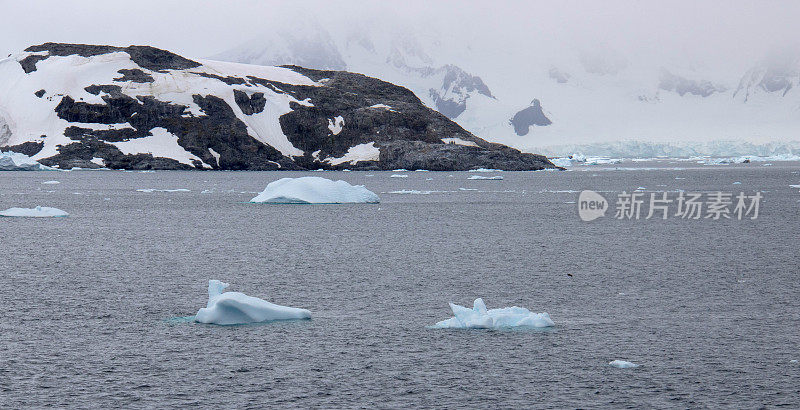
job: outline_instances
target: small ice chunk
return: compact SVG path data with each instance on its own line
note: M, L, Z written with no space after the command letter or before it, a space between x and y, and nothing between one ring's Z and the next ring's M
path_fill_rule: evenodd
M344 181L334 181L319 177L301 177L299 178L283 178L268 184L264 191L249 201L255 203L279 203L302 204L331 204L354 203L379 203L380 199L375 193L367 189L362 185L352 185Z
M788 185L792 188L800 188L800 184L796 184L798 185Z
M509 307L497 309L487 309L482 299L479 298L474 301L472 309L451 303L450 304L454 317L439 322L432 326L434 328L479 328L496 329L518 327L540 328L556 326L547 313L534 313L525 308L515 307Z
M202 323L224 325L255 323L282 320L299 320L311 318L311 312L305 309L289 307L274 304L258 298L249 296L239 292L222 292L230 285L218 280L209 280L208 293L209 297L207 307L199 309L195 317L195 321Z
M70 214L57 208L36 206L35 208L10 208L0 212L0 216L5 217L66 217Z
M41 184L50 185L60 184L60 181L52 180L48 181L41 182L43 183Z
M609 365L617 368L633 368L638 367L638 365L634 363L628 361L620 360L614 360L610 362L609 361Z
M467 178L470 180L504 180L503 176L486 176L474 175Z
M406 178L409 176L406 174L393 174L389 177L394 178Z
M737 181L732 183L735 185L741 184L741 182Z
M468 171L471 172L479 172L483 173L498 172L502 172L502 170L498 169L493 169L481 168L477 168L479 169L475 169Z

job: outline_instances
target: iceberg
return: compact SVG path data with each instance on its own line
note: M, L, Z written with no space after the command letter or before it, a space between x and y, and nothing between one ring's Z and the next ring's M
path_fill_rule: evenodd
M468 180L502 180L505 178L502 176L487 176L473 175L468 178Z
M249 296L239 292L223 292L230 284L216 280L209 280L208 292L209 298L207 307L199 309L195 317L195 321L201 323L223 325L229 325L254 323L283 320L302 320L311 318L311 312L305 309L282 306L274 304L258 298Z
M454 317L439 322L432 326L432 328L484 329L497 329L517 327L540 328L556 326L547 313L534 313L524 308L516 307L510 307L487 310L485 304L481 298L477 298L474 302L472 309L451 303L450 304Z
M36 206L35 208L10 208L0 212L0 217L66 217L70 215L66 212L57 208Z
M283 178L268 184L265 190L251 200L252 203L278 203L301 204L330 204L353 203L380 203L378 195L361 185L352 185L344 181L334 181L319 177L301 177L299 178Z
M11 151L5 152L0 151L0 171L29 171L52 170L54 169L43 165L42 165L28 156L23 154Z
M638 367L638 365L634 363L628 361L620 360L614 360L610 362L609 361L609 365L617 368L631 368Z

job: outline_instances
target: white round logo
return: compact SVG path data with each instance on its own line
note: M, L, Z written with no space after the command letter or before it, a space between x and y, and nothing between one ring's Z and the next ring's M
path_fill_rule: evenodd
M604 216L608 208L608 203L604 197L595 191L589 190L584 190L579 194L578 203L578 211L580 218L584 221L591 221Z

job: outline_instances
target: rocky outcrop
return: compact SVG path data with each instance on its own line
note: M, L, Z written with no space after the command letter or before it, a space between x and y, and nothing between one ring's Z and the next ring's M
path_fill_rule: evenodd
M723 92L727 90L724 86L717 85L705 80L695 80L689 79L673 74L666 70L662 70L660 79L659 88L666 91L672 91L683 97L686 93L703 97L707 97L716 92Z
M534 170L554 167L546 158L482 140L468 132L442 114L426 107L410 90L371 77L343 71L313 70L296 66L270 67L200 63L163 50L142 46L121 47L48 43L28 48L26 54L0 62L18 64L21 77L39 70L55 70L41 62L50 58L80 56L76 71L97 64L111 64L104 71L117 73L101 83L88 83L74 89L74 80L83 78L80 71L68 73L74 79L60 88L49 81L46 99L43 93L34 95L41 87L32 84L24 103L34 104L34 109L55 112L63 127L56 135L21 136L11 130L4 149L22 149L45 165L63 168L104 166L125 169L225 169L229 170L396 169L466 170L480 167L513 170ZM57 128L53 124L31 124L25 129L41 127L43 133ZM1 106L18 97L0 94ZM91 59L107 53L121 53L113 58ZM355 148L369 146L368 155ZM54 79L66 73L48 72ZM445 144L456 140L462 144ZM19 122L27 119L19 114Z
M520 136L528 135L531 126L547 126L553 123L544 113L540 102L538 99L534 99L530 106L516 113L510 120L511 125L513 126L516 134Z

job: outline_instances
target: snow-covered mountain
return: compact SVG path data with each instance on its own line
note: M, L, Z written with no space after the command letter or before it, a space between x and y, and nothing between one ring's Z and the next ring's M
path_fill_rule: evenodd
M263 64L284 64L301 63L317 68L345 69L378 77L409 88L427 105L446 115L479 137L532 152L552 146L591 144L629 140L657 143L680 141L727 141L760 142L800 140L800 51L785 50L762 61L753 61L751 70L738 66L719 67L697 58L681 60L660 57L656 48L640 54L621 52L605 46L577 47L549 37L509 40L508 44L487 43L478 36L459 39L426 27L346 27L320 24L300 27L293 30L269 29L263 36L216 56L221 60Z
M315 70L294 66L262 66L205 60L192 60L164 50L145 46L115 47L110 46L45 43L0 61L0 148L29 155L45 165L63 168L86 167L184 169L315 169L322 168L463 170L482 167L516 170L531 170L554 167L545 158L479 139L439 113L424 106L410 90L374 78L348 72ZM335 56L319 56L318 64L325 60L336 66Z

